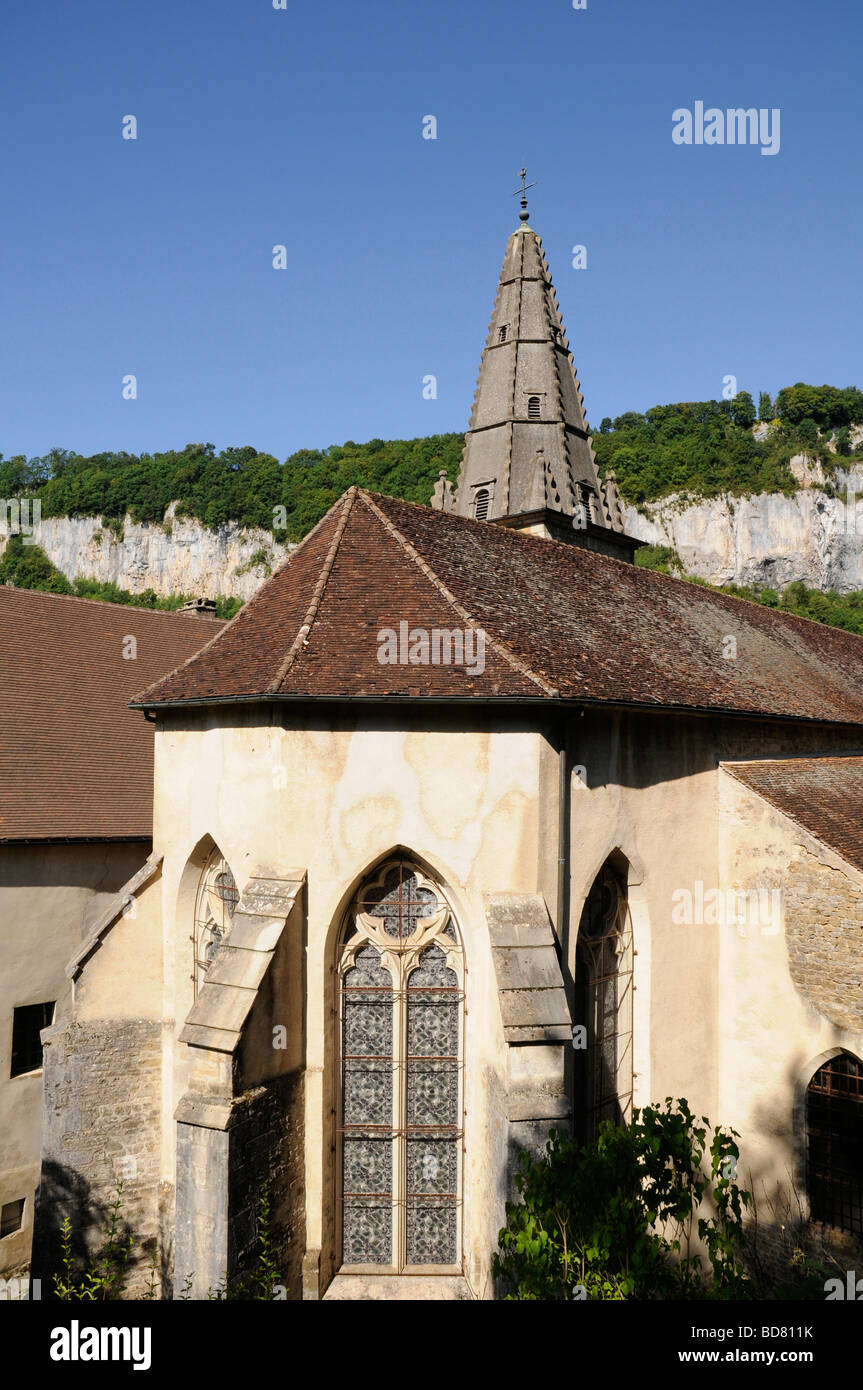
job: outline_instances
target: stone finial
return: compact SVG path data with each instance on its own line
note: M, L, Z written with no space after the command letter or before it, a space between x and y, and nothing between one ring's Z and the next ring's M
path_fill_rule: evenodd
M455 501L452 486L449 480L445 469L441 469L432 494L431 506L435 509L450 513L455 507Z

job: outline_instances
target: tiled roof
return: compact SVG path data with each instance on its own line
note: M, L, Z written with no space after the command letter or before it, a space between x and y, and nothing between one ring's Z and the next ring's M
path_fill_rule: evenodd
M863 725L863 638L724 595L589 551L351 488L228 626L201 652L137 698L142 705L263 698L396 698L557 700L732 712ZM484 670L471 672L467 665L379 664L378 632L405 622L412 628L480 628L488 637Z
M149 838L152 834L153 732L140 713L128 708L128 701L143 682L154 680L199 649L224 624L185 614L161 612L0 586L0 840L67 838ZM136 659L123 658L126 636L136 638Z
M863 756L850 755L783 759L721 764L728 772L807 830L857 868L863 871Z

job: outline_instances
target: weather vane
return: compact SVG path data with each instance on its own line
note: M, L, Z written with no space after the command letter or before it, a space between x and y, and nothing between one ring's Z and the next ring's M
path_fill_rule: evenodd
M527 209L527 202L526 195L527 189L536 185L536 181L526 185L527 168L522 168L519 175L521 179L521 188L513 192L512 196L517 196L521 193L521 204L520 221L527 223L529 216Z

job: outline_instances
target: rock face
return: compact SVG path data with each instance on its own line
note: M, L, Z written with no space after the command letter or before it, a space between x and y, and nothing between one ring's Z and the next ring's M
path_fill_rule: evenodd
M715 585L734 583L754 587L782 588L798 579L811 588L834 589L841 593L863 589L863 464L836 471L832 497L823 488L820 466L813 466L801 455L792 460L792 470L803 486L793 497L771 494L732 498L724 497L699 501L672 496L639 508L625 507L625 531L648 543L674 547L687 571Z
M790 463L801 489L792 497L772 494L699 500L674 495L640 507L624 506L624 531L651 544L673 547L687 571L715 585L734 584L781 589L797 579L811 587L846 592L863 589L863 463L837 470L829 495L820 465L799 454ZM125 522L122 541L102 525L101 518L48 518L35 525L35 541L70 581L80 577L112 582L134 594L150 588L159 596L185 594L209 598L238 597L247 601L292 548L261 529L242 530L232 523L210 530L194 519L176 519L172 503L163 524ZM7 539L0 533L0 554Z
M95 517L42 519L34 528L34 540L68 579L89 578L114 584L135 594L149 588L160 596L183 594L209 598L226 597L250 598L292 547L276 542L269 532L255 529L243 530L231 523L210 530L194 519L176 519L172 503L163 523L133 523L127 515L121 541ZM5 548L6 538L0 535L0 551Z

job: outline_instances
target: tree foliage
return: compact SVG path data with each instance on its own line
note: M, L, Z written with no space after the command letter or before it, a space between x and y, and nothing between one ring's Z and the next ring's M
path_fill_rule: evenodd
M736 1183L736 1132L696 1120L685 1100L667 1098L664 1103L635 1111L632 1124L624 1128L605 1121L595 1142L585 1146L553 1130L544 1154L536 1159L522 1152L516 1184L522 1200L507 1205L507 1223L500 1233L494 1273L506 1283L509 1298L520 1300L590 1300L732 1298L744 1296L748 1281L742 1264L744 1210L752 1203L751 1194ZM704 1254L694 1249L696 1232Z

